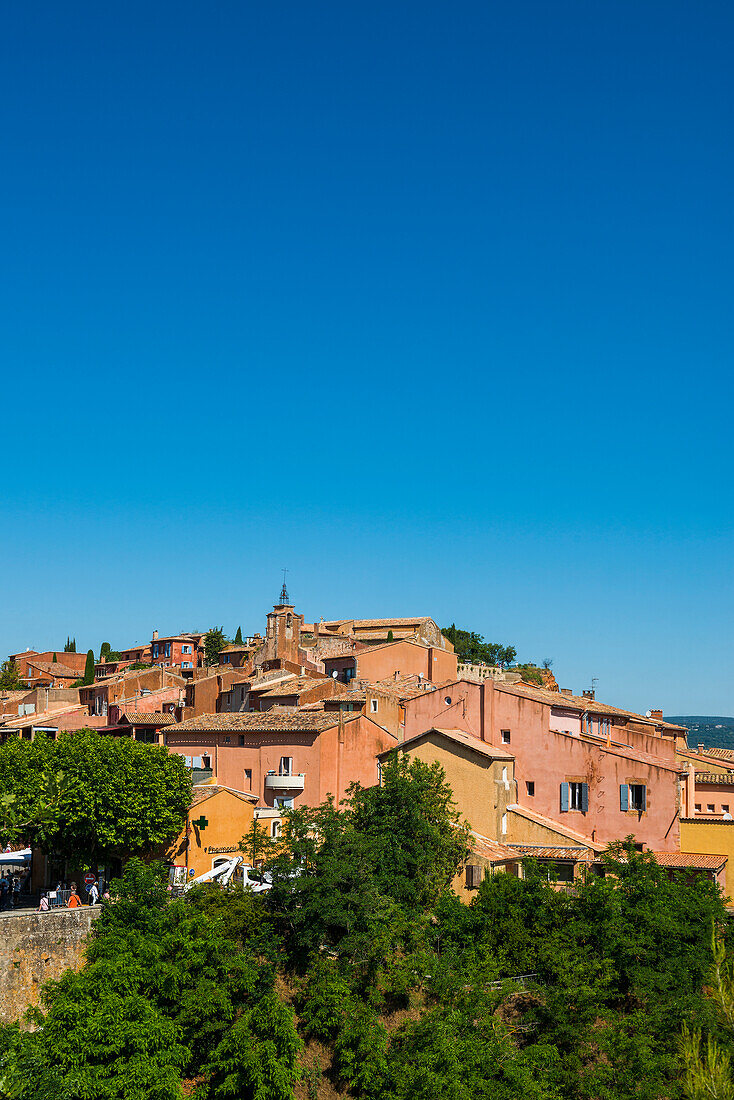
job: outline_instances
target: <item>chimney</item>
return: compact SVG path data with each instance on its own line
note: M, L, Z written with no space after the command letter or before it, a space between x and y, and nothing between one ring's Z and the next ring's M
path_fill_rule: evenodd
M595 699L595 689L590 689L588 690L583 690L583 697L592 701Z
M318 643L320 635L320 623L314 620L314 627L313 631L315 640Z
M563 694L568 696L572 696L574 694L573 693L572 689L565 688L561 688L560 690L560 694Z
M663 718L663 710L650 710L650 718L662 720Z
M703 743L699 743L697 747L697 751L699 754L704 752L704 745Z
M159 636L158 631L157 629L153 631L152 638L153 641L157 641Z

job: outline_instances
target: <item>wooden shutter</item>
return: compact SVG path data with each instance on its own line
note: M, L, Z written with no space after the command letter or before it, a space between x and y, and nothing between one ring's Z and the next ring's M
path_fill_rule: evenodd
M561 812L568 812L569 808L569 783L562 783L560 787L560 808Z
M469 889L476 889L480 886L482 878L482 867L479 865L466 865L466 887Z
M581 783L581 808L584 813L588 812L588 783Z
M627 812L629 808L629 790L627 784L620 784L620 810L623 812Z
M642 794L642 810L645 811L646 809L646 794L647 792L646 785L641 786Z

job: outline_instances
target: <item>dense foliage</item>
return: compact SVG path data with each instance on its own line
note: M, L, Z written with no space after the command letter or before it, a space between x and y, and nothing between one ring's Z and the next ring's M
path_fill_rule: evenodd
M712 994L712 929L718 937L716 970L724 970L725 909L717 887L700 876L674 878L630 842L611 847L600 870L567 890L557 890L531 861L522 880L503 872L486 879L467 906L449 888L467 853L467 832L458 821L440 767L394 759L386 764L381 788L353 788L343 811L330 804L289 815L287 850L271 860L273 890L262 895L202 886L169 904L157 870L131 860L115 900L96 925L85 968L46 987L35 1021L43 1030L30 1033L11 1027L0 1033L0 1097L72 1100L224 1099L286 1100L341 1096L380 1100L681 1100L685 1097L730 1097L731 1018ZM721 1091L694 1091L714 1078ZM730 974L726 1006L734 1004Z
M160 747L139 743L129 738L114 738L90 729L60 734L57 740L37 736L33 741L17 738L10 739L0 746L0 841L21 836L49 852L57 851L72 859L78 856L91 864L96 858L134 853L172 840L180 829L191 799L191 779L183 758Z
M506 667L514 662L517 652L514 646L506 646L499 643L486 642L480 634L460 629L453 625L441 628L442 633L453 645L461 663L477 664L481 663L493 666Z
M94 681L94 673L95 661L93 649L88 650L85 664L85 668L82 683L86 686L91 685Z
M9 658L0 665L0 690L21 690L28 687L27 683L20 679L16 662Z
M213 627L208 630L204 637L204 644L205 660L207 665L213 665L218 664L220 651L228 644L228 640L225 635L222 627Z

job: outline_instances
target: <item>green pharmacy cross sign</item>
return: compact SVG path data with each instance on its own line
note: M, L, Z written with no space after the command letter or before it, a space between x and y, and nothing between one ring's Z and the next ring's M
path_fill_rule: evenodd
M197 820L193 820L192 825L198 828L203 831L209 823L206 817L203 815Z

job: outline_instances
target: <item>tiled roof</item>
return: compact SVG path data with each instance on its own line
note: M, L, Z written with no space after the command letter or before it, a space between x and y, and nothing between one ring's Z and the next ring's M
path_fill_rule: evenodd
M545 846L536 845L511 844L508 846L521 856L542 859L571 860L575 862L582 860L588 862L589 854L589 849L585 847Z
M469 749L489 759L513 761L515 757L503 749L494 747L474 736L462 730L434 727L423 732L413 736L399 743L396 748L403 749L434 733L438 733L446 739L465 748ZM383 756L394 750L390 748L377 756Z
M120 722L124 718L128 723L136 725L155 725L160 726L174 724L176 720L174 716L170 713L129 711L125 711L120 717Z
M605 715L616 715L637 721L655 727L663 727L670 730L685 732L685 727L675 725L660 719L651 718L583 697L573 696L521 683L511 684L496 681L494 689L560 708L584 711L594 714Z
M509 847L495 840L486 837L471 830L470 833L469 844L473 855L484 858L493 863L505 863L517 860L517 854Z
M59 662L29 661L29 667L40 670L49 674L63 678L79 679L81 675L79 671L71 668Z
M730 749L714 747L716 748L705 748L703 755L720 758L726 761L734 761L734 750Z
M249 651L257 647L253 645L249 647L246 643L238 644L231 643L221 648L220 653L228 653Z
M709 784L734 785L734 771L719 773L701 772L695 771L695 783L704 785Z
M267 685L267 690L263 690L266 686L260 689L260 693L264 697L288 695L298 695L317 685L321 685L329 682L331 678L322 676L314 677L305 676L299 677L294 676L288 680L283 682L277 682L271 686ZM253 685L252 691L256 690Z
M368 629L372 627L388 627L417 625L433 621L430 616L420 616L415 618L369 619L364 620L354 619L345 619L328 621L321 624L325 629L335 628L348 623L352 623L357 628L364 629Z
M241 800L250 804L257 803L258 796L249 792L243 792L218 784L198 784L193 787L191 806L192 809L214 795L222 791L226 791L234 795Z
M263 712L250 712L207 714L194 717L177 724L169 730L168 737L191 731L231 731L244 732L271 731L275 732L286 731L321 732L337 725L338 717L334 712L328 713L321 711L298 711L294 708L273 708ZM356 720L361 716L355 713L344 718L345 722Z
M691 868L719 871L727 864L727 857L723 855L696 853L662 852L651 852L657 863L665 867L686 869Z

